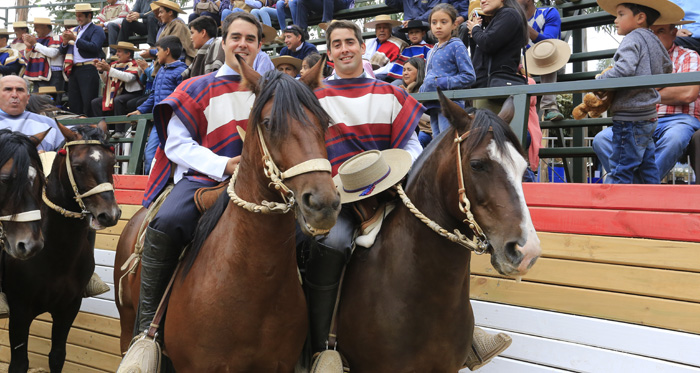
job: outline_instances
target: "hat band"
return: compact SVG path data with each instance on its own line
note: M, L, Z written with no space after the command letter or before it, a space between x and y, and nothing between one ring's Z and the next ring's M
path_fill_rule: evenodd
M391 167L388 167L388 171L382 177L370 184L356 189L350 190L349 190L344 187L343 186L343 190L347 193L354 193L359 191L364 190L360 195L360 196L364 196L369 194L373 191L377 184L384 180L390 173L391 171Z

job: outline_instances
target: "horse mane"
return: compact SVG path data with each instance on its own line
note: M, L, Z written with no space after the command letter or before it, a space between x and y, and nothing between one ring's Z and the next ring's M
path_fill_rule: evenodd
M83 140L99 140L103 146L109 147L112 146L108 143L106 134L98 127L96 126L84 124L85 125L78 125L71 127L71 130L81 135Z
M321 125L321 131L325 132L328 128L331 118L323 108L310 88L286 74L273 70L263 74L258 83L258 92L248 120L247 133L252 134L261 120L263 107L269 100L273 100L273 108L269 124L266 124L266 131L271 134L272 147L276 143L283 140L289 132L290 123L294 120L306 126L313 126L314 124L304 111L304 107L308 109L314 117L318 119ZM225 191L215 203L199 220L192 243L185 258L182 280L186 277L193 265L204 243L215 227L228 206L229 196Z
M30 181L28 173L30 165L35 167L37 173L34 182L39 183L41 188L44 188L45 181L43 170L38 152L35 146L26 135L19 132L14 132L8 129L2 129L0 132L0 166L5 165L11 158L13 162L11 173L14 177L14 181L8 187L8 191L7 200L2 202L16 212L20 207L24 193L29 187Z

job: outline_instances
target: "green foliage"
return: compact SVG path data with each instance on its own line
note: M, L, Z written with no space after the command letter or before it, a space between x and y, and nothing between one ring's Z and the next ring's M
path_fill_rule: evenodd
M556 99L559 110L564 116L564 117L568 119L572 118L572 112L574 107L573 102L573 94L561 94L557 95Z
M598 61L596 69L601 71L608 67L613 65L613 60L610 58L606 58L608 59L602 59Z

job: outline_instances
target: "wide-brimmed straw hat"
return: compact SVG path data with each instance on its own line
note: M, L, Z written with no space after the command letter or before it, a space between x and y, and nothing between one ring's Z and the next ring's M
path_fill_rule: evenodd
M10 35L15 33L13 32L12 32L7 29L0 29L0 35Z
M405 27L402 28L398 31L405 33L406 33L411 29L420 29L424 31L428 31L431 27L426 23L422 21L418 20L410 20Z
M378 15L374 20L369 22L365 23L365 27L368 28L375 28L379 24L390 24L392 28L393 27L397 26L402 24L402 22L397 20L392 19L390 15Z
M538 75L545 75L557 71L567 64L571 55L571 49L567 42L557 39L546 39L537 43L528 49L526 53L527 70L529 74Z
M36 25L40 25L38 24L45 25L50 25L52 26L56 24L52 22L50 18L42 17L35 17L33 21L29 22L30 23Z
M57 23L62 23L65 28L74 27L78 26L78 23L76 19L64 19L62 20L57 20Z
M302 60L291 56L285 55L284 56L280 56L272 58L271 60L276 68L280 65L284 64L288 64L294 66L297 70L301 70L302 62Z
M136 51L142 50L138 48L133 44L129 42L121 41L119 41L118 44L114 45L109 45L110 48L115 49L122 49Z
M659 25L668 24L672 24L676 21L682 20L685 14L682 8L675 4L667 0L597 0L597 2L602 9L611 14L616 15L616 9L619 4L630 2L639 5L646 6L659 12L661 17L653 23Z
M92 8L90 4L76 4L74 9L67 10L67 12L76 13L82 13L89 12L87 13L98 11L101 9L97 8Z
M38 88L38 94L53 94L64 93L64 91L57 91L55 86L43 86Z
M180 5L173 1L167 0L159 0L152 2L150 5L152 11L154 11L159 7L163 7L168 8L177 12L177 13L184 14L185 12L181 9Z
M338 173L333 179L340 194L342 203L348 203L364 199L377 194L389 188L399 182L409 171L412 163L411 154L402 149L389 149L381 151L376 150L366 151L356 155L344 162L338 169Z
M264 44L268 44L274 42L274 41L277 36L277 30L270 26L263 24L262 25L262 30L263 34L262 37L262 41Z
M25 21L15 21L17 22L13 22L12 27L13 25L13 29L22 28L28 28L28 23Z
M476 9L477 14L481 16L485 15L484 14L483 9L482 11L480 0L471 0L469 4L468 15L468 19L471 20L473 19L473 13Z

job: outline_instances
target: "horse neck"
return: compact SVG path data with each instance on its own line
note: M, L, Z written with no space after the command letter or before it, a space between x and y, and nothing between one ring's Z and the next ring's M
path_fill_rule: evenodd
M80 219L64 217L43 203L42 214L44 216L43 229L47 242L54 240L71 240L75 243L78 238L83 236L88 231L88 222L86 218ZM48 177L46 185L46 195L51 202L69 211L80 212L81 210L77 202L74 197L75 195L70 184L66 169L65 163L56 159L53 165L51 174ZM78 249L81 245L74 244L74 245Z

